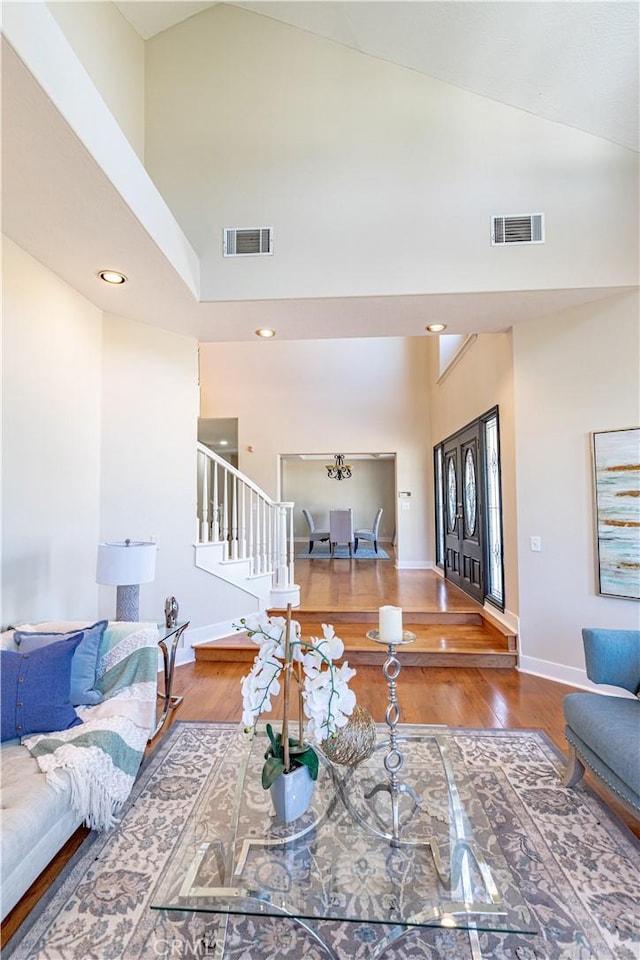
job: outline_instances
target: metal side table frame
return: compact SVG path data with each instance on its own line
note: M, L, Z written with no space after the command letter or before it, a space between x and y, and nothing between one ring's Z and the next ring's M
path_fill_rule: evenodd
M156 696L164 701L162 714L154 730L149 739L153 740L164 726L170 710L177 708L183 702L183 697L172 695L176 653L180 639L189 625L190 621L182 621L168 628L165 624L158 624L159 637L158 644L163 656L164 692L158 691Z

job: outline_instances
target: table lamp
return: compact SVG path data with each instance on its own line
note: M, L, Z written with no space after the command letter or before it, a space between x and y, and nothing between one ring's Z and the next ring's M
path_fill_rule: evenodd
M139 584L153 581L155 574L156 553L157 545L152 542L134 541L127 539L123 542L106 542L98 545L96 581L102 585L117 585L117 598L116 621L137 621L139 614Z

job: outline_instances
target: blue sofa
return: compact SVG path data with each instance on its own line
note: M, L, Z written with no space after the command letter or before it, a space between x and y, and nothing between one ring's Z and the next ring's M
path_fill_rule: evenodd
M619 803L636 817L640 817L640 667L640 630L589 629L585 627L582 631L588 677L594 682L620 687L634 694L633 698L612 696L586 692L569 694L564 699L565 733L569 746L569 761L564 780L565 786L572 787L580 780L586 765L615 796Z

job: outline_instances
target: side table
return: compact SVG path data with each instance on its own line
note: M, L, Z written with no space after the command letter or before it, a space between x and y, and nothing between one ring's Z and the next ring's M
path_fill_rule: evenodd
M149 739L155 738L166 722L170 709L174 709L181 704L183 697L171 695L174 676L175 660L177 647L181 637L189 625L190 621L182 621L168 628L164 623L158 623L159 636L158 645L162 651L164 674L164 692L157 691L158 698L164 701L162 714L154 730Z

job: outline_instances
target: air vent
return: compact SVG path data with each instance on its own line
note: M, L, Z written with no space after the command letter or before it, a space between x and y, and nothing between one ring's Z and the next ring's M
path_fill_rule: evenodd
M545 241L544 232L544 214L534 214L519 216L492 216L492 245L541 243Z
M273 251L273 245L272 228L268 227L261 228L225 228L223 238L223 256L228 257L264 255L271 255Z

